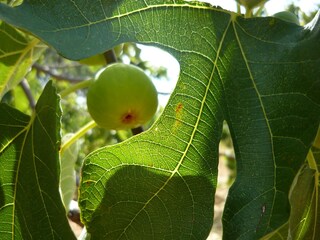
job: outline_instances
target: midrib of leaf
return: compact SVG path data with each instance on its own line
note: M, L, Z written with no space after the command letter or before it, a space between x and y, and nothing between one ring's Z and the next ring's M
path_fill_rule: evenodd
M179 174L180 177L180 175L178 171L187 155L187 154L195 136L196 131L197 131L205 103L213 80L213 76L216 71L217 67L217 61L219 60L220 52L222 48L224 41L226 35L228 31L232 21L231 18L222 36L219 46L217 50L217 54L214 62L213 63L213 68L208 82L206 86L205 92L202 99L201 104L195 125L191 134L189 140L185 149L182 153L182 155L177 165L168 178L155 194L151 197L137 213L128 224L120 235L118 239L120 239L136 218L149 204L168 184L175 174Z
M33 140L34 138L33 133L34 133L32 130L32 141L31 139L32 145L32 150L33 154L32 160L33 158L33 164L35 171L35 176L37 181L37 185L39 192L42 201L43 207L46 213L46 218L50 227L51 233L53 237L53 229L49 216L47 209L47 207L43 198L43 196L42 192L40 188L39 180L37 168L35 162L35 160L37 157L34 152L34 142ZM41 122L40 119L37 121ZM34 119L36 119L36 114ZM45 132L45 128L43 128L44 130Z
M50 225L51 232L53 229L51 223L51 222L48 217L49 216L44 199L43 200L42 192L39 186L40 186L38 179L38 174L35 162L36 155L35 155L34 151L33 130L32 132L33 127L34 126L32 126L36 118L38 113L36 113L36 112L32 114L30 121L28 124L13 140L17 138L20 135L25 132L25 135L22 143L20 155L19 155L14 186L15 186L13 200L16 202L17 187L18 185L20 166L22 159L24 153L25 145L28 140L29 133L31 132L31 140L28 141L32 141L32 149L33 167L35 172L35 176L38 184L37 183L38 188L46 215L48 220L48 224ZM16 238L15 237L15 216L16 204L13 204L12 215L12 239ZM28 231L29 234L32 239L32 234ZM26 222L26 227L27 225L31 223L27 223ZM53 235L53 231L52 233L52 237Z
M20 132L22 134L24 131L25 133L20 153L18 160L14 185L15 186L14 189L13 199L14 203L16 201L17 187L19 175L20 167L21 162L24 148L25 144L27 140L27 137L31 127L31 123L32 123L35 117L35 114L33 114L27 126ZM16 238L15 237L15 216L16 204L13 204L12 213L12 239ZM33 238L32 237L29 231L28 232L29 234L31 238Z
M119 19L123 17L129 16L133 14L145 11L151 10L155 10L159 8L174 7L180 8L187 7L191 7L195 9L208 9L208 7L207 6L199 5L190 5L190 3L180 4L164 4L148 5L147 7L141 8L131 11L126 12L122 14L114 15L111 17L105 17L105 19L102 19L94 22L90 22L78 8L76 4L73 2L76 7L79 11L79 12L84 18L88 23L71 27L62 28L56 29L58 30L42 31L45 32L55 32L53 33L64 31L73 30L85 27L89 27L89 26L97 24L116 19ZM223 12L227 11L222 9L216 9L215 7L215 11Z
M236 21L233 21L232 24L234 30L235 36L239 46L243 60L244 61L249 74L252 85L255 91L259 101L263 114L264 118L265 118L270 137L271 148L272 158L275 168L274 169L276 168L276 164L274 152L274 147L272 137L273 136L269 122L267 116L263 102L261 98L261 95L258 89L252 74L251 69L249 65L248 60L245 53L238 35L236 27L235 28ZM274 194L272 203L271 212L272 213L274 207L276 194ZM272 215L273 214L271 214L269 216L268 225L269 227ZM276 175L274 172L274 184L276 183ZM276 190L276 186L275 185L273 186L274 190ZM242 207L244 207L250 203L248 202L247 204ZM265 194L266 193L262 193L261 195Z

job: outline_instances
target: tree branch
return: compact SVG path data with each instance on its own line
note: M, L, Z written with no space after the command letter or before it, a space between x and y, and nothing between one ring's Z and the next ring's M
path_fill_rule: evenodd
M29 105L32 110L32 112L35 108L36 103L30 89L30 87L26 79L23 79L20 83L20 85L22 88L29 102Z
M38 65L40 64L35 63L32 67L37 70L49 75L57 80L67 81L73 83L75 83L82 82L82 81L90 79L91 78L77 78L61 75L55 73L49 68L44 66Z

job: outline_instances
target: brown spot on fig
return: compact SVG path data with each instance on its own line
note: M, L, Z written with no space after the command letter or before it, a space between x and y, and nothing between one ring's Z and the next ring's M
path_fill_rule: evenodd
M123 115L122 120L121 118L122 123L126 124L130 124L135 121L136 121L136 114L131 111L129 111Z

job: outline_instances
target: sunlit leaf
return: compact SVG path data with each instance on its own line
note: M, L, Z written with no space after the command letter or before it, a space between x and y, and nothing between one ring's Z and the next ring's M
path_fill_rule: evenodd
M257 239L276 230L288 222L290 211L288 196L293 179L304 161L318 129L320 114L320 45L319 16L307 27L298 26L273 18L261 18L245 19L232 13L203 4L174 1L147 0L143 1L56 1L26 1L16 9L0 4L0 16L3 20L29 31L57 49L64 56L74 59L81 59L107 50L122 42L137 42L157 46L170 53L180 62L180 79L165 110L160 118L149 131L118 145L101 149L89 155L83 166L80 202L83 220L93 239L206 239L212 224L218 160L218 149L223 120L228 122L234 143L237 163L237 177L228 195L223 218L224 239ZM67 13L61 15L61 8Z
M60 167L58 157L58 152L60 144L60 137L59 133L60 121L60 114L59 101L54 89L51 84L48 84L39 100L34 114L30 117L4 104L0 104L0 207L0 233L1 239L75 239L68 225L66 213L60 198L59 189L59 180Z
M31 37L27 38L22 34L12 27L5 23L0 21L0 84L0 100L5 93L17 85L24 77L29 70L33 62L38 58L41 53L45 48L44 44L40 44L40 41L36 39Z

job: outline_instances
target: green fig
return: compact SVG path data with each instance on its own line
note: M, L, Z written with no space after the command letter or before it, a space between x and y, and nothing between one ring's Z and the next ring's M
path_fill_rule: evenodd
M98 125L104 128L117 130L124 129L135 128L142 125L151 120L157 109L158 105L158 99L156 89L149 77L139 68L135 66L122 63L115 63L109 65L99 73L96 78L89 87L87 95L87 105L89 113Z
M300 25L298 17L293 13L288 11L281 11L283 12L279 12L273 15L275 17L284 21L296 24L296 25Z

